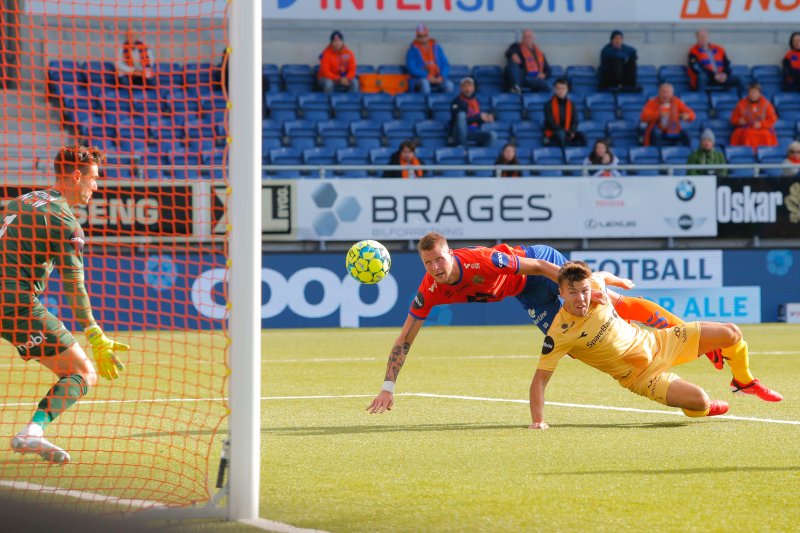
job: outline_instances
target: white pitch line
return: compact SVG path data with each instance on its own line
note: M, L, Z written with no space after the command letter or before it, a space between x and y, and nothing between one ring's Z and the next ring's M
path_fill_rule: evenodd
M18 490L22 490L35 491L69 497L81 500L96 502L103 502L118 505L139 508L160 508L165 507L164 504L154 501L122 498L73 489L65 489L57 487L47 486L28 482L0 480L0 486L3 486Z

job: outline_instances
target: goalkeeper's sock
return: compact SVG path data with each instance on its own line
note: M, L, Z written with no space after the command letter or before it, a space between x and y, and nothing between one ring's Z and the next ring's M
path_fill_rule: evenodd
M61 378L50 390L44 398L39 402L38 407L33 416L31 422L40 426L44 429L47 425L70 407L80 398L87 393L88 388L81 374L73 374Z
M622 318L630 321L634 321L646 324L654 328L663 329L677 325L682 324L682 320L656 303L646 299L637 297L622 296L615 305L615 309Z
M723 357L727 360L732 372L734 379L741 384L748 384L752 382L754 378L750 371L749 367L748 344L742 339L737 343L721 350Z

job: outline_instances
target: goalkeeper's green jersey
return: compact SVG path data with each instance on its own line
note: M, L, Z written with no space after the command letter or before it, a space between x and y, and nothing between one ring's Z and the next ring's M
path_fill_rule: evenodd
M44 290L53 268L58 267L64 284L64 291L82 325L94 323L89 300L84 283L84 268L83 259L84 233L63 195L57 190L49 189L30 192L13 200L6 206L0 229L0 270L2 277L3 306L23 305L30 302L33 295L38 295Z

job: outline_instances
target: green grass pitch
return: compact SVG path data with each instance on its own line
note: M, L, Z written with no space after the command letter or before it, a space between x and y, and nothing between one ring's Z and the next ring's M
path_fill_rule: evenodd
M296 526L331 531L588 531L593 530L716 531L745 529L791 531L800 523L800 403L798 325L767 324L742 327L750 346L753 373L786 397L779 405L729 394L729 370L717 372L705 357L676 369L679 375L704 387L712 397L731 402L729 417L695 420L621 389L612 379L576 361L562 360L547 390L547 431L528 431L527 391L543 336L534 327L425 327L417 338L399 378L392 412L372 416L364 410L382 383L387 354L400 328L348 330L268 330L263 333L262 446L261 516ZM76 463L58 468L0 449L0 481L16 479L127 498L176 500L166 494L178 483L181 498L203 497L214 480L220 441L226 428L215 423L223 414L224 340L219 335L136 333L120 340L134 344L124 381L95 388L86 400L53 424L57 441L72 451ZM4 344L0 352L8 378L4 386L0 435L7 439L26 418L50 377L31 363L22 363ZM37 497L83 511L112 512L116 507L48 493ZM247 526L208 521L170 529L244 531ZM113 474L121 473L137 482L116 483Z

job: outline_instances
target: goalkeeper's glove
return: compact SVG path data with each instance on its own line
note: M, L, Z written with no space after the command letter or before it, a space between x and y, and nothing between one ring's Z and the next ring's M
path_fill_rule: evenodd
M85 333L88 340L92 347L93 354L96 362L98 372L101 377L112 380L118 378L120 373L125 370L125 366L114 352L123 351L127 351L131 346L110 339L103 333L99 326L94 325L85 329Z

